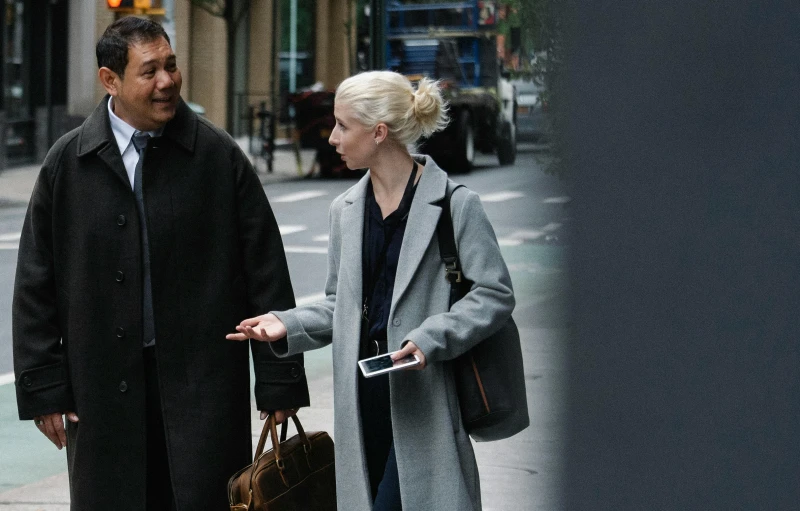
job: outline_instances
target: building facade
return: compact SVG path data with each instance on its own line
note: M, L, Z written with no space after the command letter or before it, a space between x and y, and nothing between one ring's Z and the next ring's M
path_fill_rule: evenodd
M353 24L355 0L229 0L229 17L215 16L201 6L204 2L185 0L153 0L153 7L165 9L166 15L151 16L168 28L183 76L182 97L203 107L208 118L237 137L247 133L249 107L265 103L269 109L282 107L290 84L296 89L318 82L326 89L332 89L351 73L350 55L355 44ZM0 71L4 92L0 97L0 169L20 164L41 162L54 140L89 116L105 93L97 81L95 44L105 28L122 14L108 8L106 0L2 0L5 9L0 44L4 61Z

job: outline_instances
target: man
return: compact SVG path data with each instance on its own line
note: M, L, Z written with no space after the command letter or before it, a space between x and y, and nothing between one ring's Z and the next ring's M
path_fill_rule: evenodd
M294 299L278 226L253 168L230 136L194 114L180 98L181 76L168 37L159 24L128 16L109 26L96 46L100 80L108 95L82 126L62 137L49 151L32 195L22 232L13 305L13 337L19 418L35 420L36 427L60 448L66 445L73 510L217 510L227 508L226 482L234 472L251 462L248 347L224 340L226 333L243 319L266 310L292 308ZM253 343L257 408L275 411L279 417L309 403L302 358L277 360L266 347Z

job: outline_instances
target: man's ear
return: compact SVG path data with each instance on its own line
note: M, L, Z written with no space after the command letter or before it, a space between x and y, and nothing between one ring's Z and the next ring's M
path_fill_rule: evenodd
M117 89L119 82L121 79L115 72L110 69L106 67L101 67L98 71L98 76L101 84L106 91L112 96L116 96L118 93Z

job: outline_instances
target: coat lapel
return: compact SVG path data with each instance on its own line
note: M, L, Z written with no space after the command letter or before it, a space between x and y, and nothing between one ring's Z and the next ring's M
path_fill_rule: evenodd
M109 120L108 107L109 95L106 95L80 128L77 156L80 158L96 151L99 158L130 188L130 183L119 149L116 144Z
M430 244L442 211L442 207L438 203L444 198L447 185L447 174L436 166L431 158L415 155L415 160L425 159L425 166L414 197L408 219L399 258L391 306L392 311L408 287Z
M364 219L365 198L369 175L368 173L356 184L344 198L345 204L341 214L340 224L341 240L341 253L339 276L340 283L345 285L357 296L360 304L362 293L362 254Z
M96 152L98 157L130 188L130 183L120 152L113 134L109 118L108 109L109 95L106 95L81 127L78 142L78 158ZM170 139L188 151L193 152L195 147L198 119L185 102L181 99L178 106L175 117L165 126L163 136Z

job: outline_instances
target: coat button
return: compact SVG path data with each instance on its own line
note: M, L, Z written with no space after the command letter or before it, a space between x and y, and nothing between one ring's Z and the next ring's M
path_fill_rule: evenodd
M123 339L125 336L125 332L124 328L120 327L117 327L116 332L116 337L120 339Z
M126 382L125 381L121 381L121 382L119 385L119 391L123 393L127 391L128 387Z
M398 318L394 318L392 322L392 323L395 327L399 327L401 324L401 320Z
M290 371L290 375L292 378L296 378L298 377L300 373L298 368L296 367L292 367Z
M125 225L126 223L126 218L124 215L120 214L117 218L117 225L121 227Z
M124 274L122 271L118 271L116 274L115 280L120 283L124 281Z
M23 385L26 387L31 387L32 385L32 381L29 376L25 376L22 381Z

